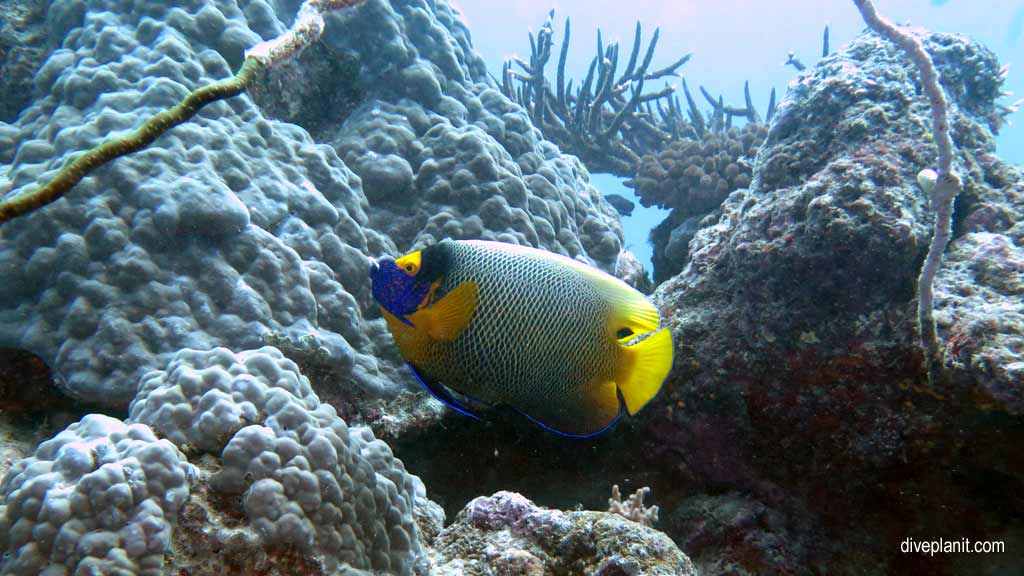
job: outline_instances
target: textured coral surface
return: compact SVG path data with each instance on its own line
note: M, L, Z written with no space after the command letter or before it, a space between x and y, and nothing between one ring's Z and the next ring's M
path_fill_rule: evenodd
M426 498L424 486L367 427L348 427L329 405L321 404L305 377L275 347L234 353L222 348L206 351L182 350L165 369L147 374L126 422L94 413L39 446L33 456L16 461L0 485L0 547L5 551L1 568L5 574L72 573L163 574L177 569L191 574L222 573L221 569L271 573L339 574L351 569L408 575L425 562L418 525L438 524L444 513Z
M618 214L596 192L579 161L540 139L525 114L493 87L462 23L445 3L373 0L329 16L322 46L256 86L257 100L268 105L265 114L247 94L210 105L193 121L174 129L145 150L100 169L59 202L0 228L0 267L9 271L0 291L0 343L37 353L54 368L65 391L82 400L122 406L130 402L141 374L161 366L179 349L229 346L240 350L268 343L325 353L335 368L338 384L371 396L392 396L412 382L395 352L368 292L367 257L400 252L446 236L498 239L545 247L615 271L623 247ZM12 124L0 123L0 188L14 195L53 175L63 159L140 124L145 117L175 103L189 90L225 77L239 65L243 49L283 31L295 6L257 1L169 4L154 0L128 2L54 0L49 9L48 42L57 46L35 75L38 96ZM334 117L318 113L307 90L266 97L277 86L313 84L325 93L344 94Z
M44 573L162 574L163 559L178 513L187 498L193 469L172 443L160 439L145 425L128 423L93 413L39 446L33 455L14 464L0 485L0 547L5 551L0 567L4 574L33 575Z

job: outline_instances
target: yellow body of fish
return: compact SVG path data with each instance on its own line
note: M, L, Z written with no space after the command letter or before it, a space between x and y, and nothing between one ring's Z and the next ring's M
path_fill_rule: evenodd
M394 262L408 273L429 273L432 286L416 311L401 318L385 310L384 314L400 352L428 387L440 384L477 400L511 406L551 430L568 435L585 436L601 432L617 420L623 403L630 414L634 414L657 393L672 364L672 341L668 329L658 330L659 316L655 307L639 292L614 277L563 256L516 245L482 241L444 241L421 252L414 252ZM626 343L657 329L655 333L630 346Z

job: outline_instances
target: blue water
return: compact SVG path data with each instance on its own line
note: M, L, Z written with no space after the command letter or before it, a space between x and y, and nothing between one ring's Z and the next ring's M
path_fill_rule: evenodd
M607 174L591 174L591 180L595 187L604 194L619 194L634 202L635 208L630 216L622 216L626 248L634 253L644 265L647 270L653 274L652 261L652 247L648 240L649 231L668 216L669 211L655 207L645 207L641 205L639 199L631 189L622 184L623 180L613 175Z

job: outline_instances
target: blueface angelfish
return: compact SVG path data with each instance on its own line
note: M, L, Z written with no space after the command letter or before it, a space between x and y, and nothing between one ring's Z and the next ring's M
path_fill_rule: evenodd
M657 394L672 364L673 346L669 330L659 327L659 312L643 295L620 280L567 257L532 248L496 242L447 240L394 260L388 258L371 262L372 289L400 352L421 383L434 396L457 411L475 418L466 402L460 402L449 390L485 404L510 406L547 429L563 435L585 437L596 435L610 428L626 410L632 416ZM645 333L650 335L636 343L629 343Z

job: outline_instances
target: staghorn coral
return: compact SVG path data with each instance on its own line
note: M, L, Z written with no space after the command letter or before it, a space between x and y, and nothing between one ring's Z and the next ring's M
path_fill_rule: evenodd
M796 56L794 52L790 51L787 55L787 59L784 63L784 65L790 65L794 67L796 71L800 72L806 69L806 65ZM823 58L828 56L830 52L829 45L829 37L830 33L828 24L823 29L821 58Z
M650 92L644 92L644 82L678 75L677 69L688 61L691 54L684 55L669 65L650 70L660 31L656 28L641 58L642 24L637 22L632 48L626 67L618 77L619 47L617 41L604 45L600 29L597 33L597 53L591 61L585 80L573 92L572 79L566 80L565 65L570 39L570 19L566 18L554 85L545 77L545 68L551 56L554 40L553 9L535 38L530 34L531 57L529 62L514 58L503 65L501 87L504 94L528 111L533 122L548 139L581 158L592 171L609 173L628 178L634 175L642 156L659 152L672 141L685 136L702 137L708 132L729 129L733 117L741 117L756 123L760 118L752 103L748 83L744 87L745 106L726 106L720 96L717 100L702 86L701 92L712 108L706 115L697 108L684 79L682 83L688 107L685 115L672 85ZM773 88L768 111L769 120L774 110L775 93ZM513 62L524 71L513 70Z

